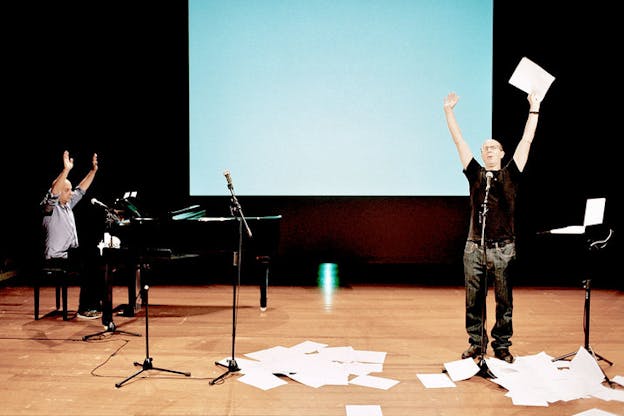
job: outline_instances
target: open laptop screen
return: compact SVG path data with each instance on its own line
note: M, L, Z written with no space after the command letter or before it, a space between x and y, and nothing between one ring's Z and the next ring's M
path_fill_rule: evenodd
M548 232L554 234L581 234L585 233L585 228L588 226L602 224L604 216L604 212L606 203L606 198L589 198L586 202L583 225L572 225L560 228L553 229Z

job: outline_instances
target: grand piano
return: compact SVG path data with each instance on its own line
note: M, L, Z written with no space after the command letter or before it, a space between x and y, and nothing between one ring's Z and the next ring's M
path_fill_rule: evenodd
M267 291L271 261L276 257L278 250L281 215L267 216L245 216L243 221L238 217L212 217L204 215L206 211L195 205L184 209L170 212L165 218L142 217L131 214L127 220L119 216L109 224L110 234L119 238L120 242L119 247L104 247L102 251L102 259L105 266L105 278L107 293L103 308L103 321L111 321L113 310L112 289L113 271L118 269L120 265L132 271L128 279L128 304L117 308L125 316L133 316L142 306L140 294L145 281L145 271L158 264L166 263L174 265L182 260L195 259L222 261L226 258L231 259L230 277L235 278L239 259L242 259L241 267L242 273L249 280L258 282L260 289L260 309L265 310L267 306ZM253 236L247 236L243 223L249 226ZM242 248L242 256L239 256L239 243Z

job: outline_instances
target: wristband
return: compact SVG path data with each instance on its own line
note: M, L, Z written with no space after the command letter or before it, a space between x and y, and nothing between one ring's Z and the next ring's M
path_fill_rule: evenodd
M530 114L539 114L539 111L529 111Z

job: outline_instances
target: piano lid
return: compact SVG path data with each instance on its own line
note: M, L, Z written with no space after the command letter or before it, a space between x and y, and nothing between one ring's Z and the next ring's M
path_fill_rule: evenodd
M231 216L229 217L205 217L197 218L197 221L206 222L217 222L237 220L238 217ZM264 220L278 220L282 218L282 215L276 215L272 216L244 216L245 220L263 221Z
M154 249L169 249L175 254L204 253L215 252L236 251L239 243L238 229L239 225L239 218L234 216L224 217L215 216L211 217L205 216L200 218L187 218L174 220L170 218L136 217L118 224L112 233L121 239L121 246L135 249L144 252ZM282 215L272 215L268 216L245 216L253 232L253 237L245 242L245 249L254 252L267 255L272 255L277 252L280 238L280 226Z
M201 208L199 205L191 205L191 206L170 212L169 215L172 220L188 220L197 219L202 217L206 215L206 210Z

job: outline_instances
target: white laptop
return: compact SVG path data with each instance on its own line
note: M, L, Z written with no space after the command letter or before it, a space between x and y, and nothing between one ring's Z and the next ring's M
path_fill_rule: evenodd
M586 204L583 225L572 225L560 228L550 230L549 233L554 234L584 234L587 226L602 224L603 220L606 201L606 198L591 198L586 200Z

